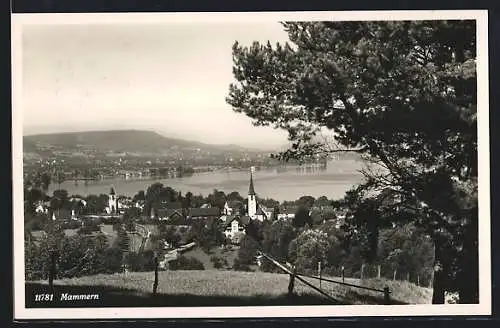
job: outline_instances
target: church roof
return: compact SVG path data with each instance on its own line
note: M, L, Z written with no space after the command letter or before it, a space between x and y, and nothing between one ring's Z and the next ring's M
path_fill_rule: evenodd
M214 208L190 208L189 211L189 216L192 217L204 217L219 216L220 214L220 209L216 207L212 207Z
M248 195L256 195L254 188L253 180L252 171L250 174L250 182Z

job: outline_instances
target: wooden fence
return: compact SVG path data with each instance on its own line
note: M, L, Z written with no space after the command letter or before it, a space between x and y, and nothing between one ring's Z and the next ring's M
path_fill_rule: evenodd
M319 276L315 276L302 274L297 273L295 267L290 265L288 266L282 264L270 256L266 254L261 251L257 252L279 268L289 275L290 277L288 289L288 293L291 297L294 293L295 278L332 301L337 302L333 297L321 288L321 281L324 281L341 285L349 287L367 290L375 292L383 293L384 299L384 304L388 305L391 304L390 290L387 286L382 289L373 288L347 283L344 282L344 277L342 277L342 282L327 278L321 277L321 264L318 265ZM319 288L302 278L316 279L320 281L320 286Z

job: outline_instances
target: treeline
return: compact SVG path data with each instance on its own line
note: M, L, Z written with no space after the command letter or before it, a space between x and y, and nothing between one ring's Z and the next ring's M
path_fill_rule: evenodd
M422 230L410 225L401 226L380 230L376 245L366 243L366 236L362 234L352 235L343 229L338 229L334 222L327 222L312 228L308 226L297 227L290 221L278 221L271 223L253 223L247 234L243 237L233 269L247 271L254 265L256 256L259 249L283 263L287 262L296 266L298 272L316 275L320 261L323 274L333 276L341 276L343 267L345 277L377 277L380 269L380 277L389 279L410 280L421 285L427 286L431 283L433 269L434 253L432 242ZM280 272L278 268L269 261L263 257L260 270L271 272Z

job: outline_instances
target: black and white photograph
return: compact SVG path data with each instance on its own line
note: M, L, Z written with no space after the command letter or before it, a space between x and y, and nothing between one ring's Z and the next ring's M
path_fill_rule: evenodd
M444 11L74 14L12 14L14 297L15 319L42 319L208 318L370 316L482 315L491 314L488 58L487 11Z

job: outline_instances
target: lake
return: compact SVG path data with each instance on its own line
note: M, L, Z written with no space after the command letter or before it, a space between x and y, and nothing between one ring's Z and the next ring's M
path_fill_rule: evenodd
M362 175L358 172L362 167L362 162L351 160L330 161L325 169L307 170L300 170L295 167L288 167L277 169L263 169L254 173L254 184L257 195L262 198L272 198L279 201L288 200L295 200L304 195L309 195L316 198L324 195L331 199L337 199L343 197L346 191L356 184L362 181ZM78 194L84 196L91 194L108 194L112 185L118 195L134 196L138 191L147 189L152 183L159 182L176 190L180 190L183 194L189 191L194 194L201 194L205 196L217 189L229 193L235 190L245 197L248 193L249 171L229 171L227 172L211 172L196 174L189 177L162 179L145 178L141 179L127 179L121 178L93 181L86 184L82 182L66 181L60 185L56 184L51 185L49 190L50 194L56 189L66 189L70 194Z

